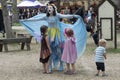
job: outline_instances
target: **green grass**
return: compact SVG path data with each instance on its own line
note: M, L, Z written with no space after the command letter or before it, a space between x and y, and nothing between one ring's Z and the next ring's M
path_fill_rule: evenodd
M120 53L120 48L115 49L113 48L107 48L106 51L108 53L114 53L112 54L116 53L116 54ZM92 51L94 52L95 48L93 47L87 47L86 50L89 51L91 51L89 53Z
M22 25L18 22L19 23L13 23L13 26L20 26Z
M120 49L108 48L107 51L107 53L120 53Z

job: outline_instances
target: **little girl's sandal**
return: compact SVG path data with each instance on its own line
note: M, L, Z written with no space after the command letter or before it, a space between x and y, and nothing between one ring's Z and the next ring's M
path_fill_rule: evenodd
M64 73L64 74L71 75L72 75L72 72L71 71L67 71L65 72Z
M64 74L67 74L71 71L65 71Z
M76 74L78 72L74 71L73 70L72 74Z
M46 74L52 74L52 72L46 72Z

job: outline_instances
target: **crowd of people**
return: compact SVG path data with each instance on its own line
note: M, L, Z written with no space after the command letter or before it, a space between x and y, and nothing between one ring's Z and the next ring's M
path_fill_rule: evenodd
M19 8L19 19L27 19L32 17L36 15L41 13L45 13L45 7L41 7L39 8Z

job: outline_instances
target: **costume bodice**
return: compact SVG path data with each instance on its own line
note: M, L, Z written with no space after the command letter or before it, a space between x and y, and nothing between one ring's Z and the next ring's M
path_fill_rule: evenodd
M57 22L59 21L57 17L55 16L49 16L51 17L47 17L47 20L49 27L57 27Z

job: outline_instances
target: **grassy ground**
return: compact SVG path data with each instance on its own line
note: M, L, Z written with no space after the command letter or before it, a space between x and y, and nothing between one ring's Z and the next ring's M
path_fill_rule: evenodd
M42 65L43 64L39 63L39 54L40 44L38 43L33 39L31 45L31 50L29 51L23 50L22 52L20 49L20 45L18 44L13 44L8 46L9 48L9 52L0 52L0 80L119 80L120 73L119 75L120 69L120 50L119 46L118 49L114 49L109 45L113 43L109 43L109 41L107 47L108 47L107 52L107 60L105 61L106 67L106 72L108 75L108 77L101 77L101 74L99 77L95 77L94 75L96 72L96 67L94 61L94 53L93 55L94 50L96 47L93 42L92 38L88 37L86 49L83 55L77 60L76 64L77 74L73 75L65 75L64 72L61 72L54 70L53 74L44 74L42 73L43 69L42 70ZM120 46L120 42L118 42L119 44Z
M12 26L21 26L21 24L19 23L13 23Z

